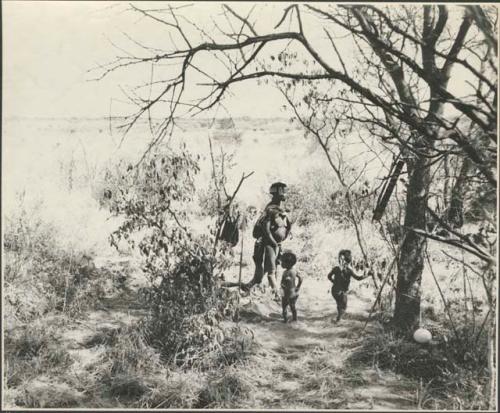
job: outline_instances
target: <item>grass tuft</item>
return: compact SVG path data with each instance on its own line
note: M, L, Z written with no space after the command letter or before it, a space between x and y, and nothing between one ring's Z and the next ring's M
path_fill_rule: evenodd
M407 377L420 380L421 386L419 400L419 404L426 408L465 409L482 409L487 408L487 401L484 395L487 389L488 378L487 361L487 340L485 336L476 341L473 334L474 326L464 325L457 330L458 337L442 326L432 326L434 341L430 344L423 345L397 336L391 330L386 330L380 326L370 337L365 338L359 347L347 360L350 365L355 366L359 364L373 366L394 371Z
M248 398L253 389L251 382L247 380L243 374L236 369L228 368L220 372L216 372L208 377L208 383L204 389L200 392L196 408L235 408L241 400Z

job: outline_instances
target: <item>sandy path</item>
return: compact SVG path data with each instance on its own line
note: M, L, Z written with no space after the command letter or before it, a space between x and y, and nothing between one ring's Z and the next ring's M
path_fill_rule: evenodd
M282 322L280 305L263 296L252 296L242 301L242 322L254 331L258 351L253 360L260 370L273 373L264 378L258 374L254 375L256 387L254 407L261 408L379 409L383 410L415 408L415 389L414 384L391 373L381 371L376 368L362 368L358 367L354 370L346 364L346 360L359 344L363 337L361 333L369 312L371 304L370 300L359 296L353 290L349 294L349 302L346 317L339 324L333 323L336 315L336 306L328 290L330 286L328 281L308 279L304 284L297 305L299 318L299 322L286 324Z
M77 329L74 325L62 332L61 337L68 350L76 362L72 367L75 373L82 371L89 365L96 362L105 349L100 343L94 343L90 340L95 340L96 334L101 333L105 334L138 321L145 313L140 302L138 293L141 287L147 286L147 281L140 271L131 269L129 259L108 259L98 263L98 268L104 268L115 271L119 276L123 276L123 282L120 288L116 289L112 294L103 298L98 308L85 314L84 318L77 323Z

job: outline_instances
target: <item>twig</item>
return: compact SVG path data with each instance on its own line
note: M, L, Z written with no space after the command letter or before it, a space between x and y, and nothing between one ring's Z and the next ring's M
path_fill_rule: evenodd
M483 330L487 320L491 312L491 308L489 308L487 313L482 323L475 340L475 344L477 345L478 341Z
M426 249L425 253L429 268L436 284L442 300L445 307L446 312L450 321L453 330L457 340L458 341L463 345L462 341L459 336L449 308L449 306L445 298L438 281L433 270L433 268L427 251Z
M472 248L478 251L478 253L486 257L489 255L488 253L481 248L475 243L473 242L467 237L457 231L453 228L445 221L441 218L429 207L427 207L427 210L436 221L446 230L450 232L462 241ZM491 258L492 262L493 260L492 256Z
M458 242L459 240L450 239L433 234L427 232L422 230L410 227L405 227L405 228L422 236L428 238L450 245L460 248L474 255L489 264L493 263L494 259L489 254L483 255L479 252Z
M242 269L243 254L244 244L244 238L242 234L241 239L241 248L240 252L239 271L239 275L238 279L239 289L241 292L241 287Z
M243 182L252 175L254 174L254 171L253 171L247 175L243 173L238 185L224 208L224 212L222 220L221 220L217 230L216 236L213 249L213 256L215 256L216 250L217 245L220 238L222 228L222 224L225 220L225 217L226 219L229 212L228 212L233 201Z
M376 299L371 308L367 319L363 328L361 331L362 334L365 330L372 314L381 296L382 292L383 289L392 271L392 268L397 260L397 255L396 255L391 263L385 276L382 284L377 295Z
M218 183L215 166L215 161L213 153L212 142L210 137L208 137L209 143L210 153L212 165L212 176L217 194L217 206L219 210L221 209L222 205Z

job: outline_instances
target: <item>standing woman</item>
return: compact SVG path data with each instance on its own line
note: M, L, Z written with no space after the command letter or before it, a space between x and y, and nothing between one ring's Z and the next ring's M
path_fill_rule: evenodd
M250 282L245 285L245 289L249 290L256 284L260 284L263 278L264 274L266 274L273 292L275 296L279 297L275 275L279 256L281 251L281 244L289 235L291 228L291 223L283 206L286 196L287 185L281 182L275 182L271 186L269 191L272 197L271 201L265 208L262 214L257 221L253 231L253 235L255 239L254 252L253 258L255 263L255 271L254 276Z

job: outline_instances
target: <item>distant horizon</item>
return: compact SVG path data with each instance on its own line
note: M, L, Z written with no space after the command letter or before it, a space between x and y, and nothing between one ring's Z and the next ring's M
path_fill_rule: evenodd
M63 116L39 116L17 115L11 115L7 116L3 116L4 120L15 120L20 119L41 120L76 119L98 120L105 119L107 120L112 119L125 119L127 116L77 116L73 115ZM273 120L277 119L288 120L291 118L287 116L270 116L266 117L260 116L243 115L241 116L225 116L203 117L175 117L176 120L197 120L201 121L206 120L240 119L244 120L246 119L250 120L255 119L264 120ZM151 120L157 120L159 121L165 119L160 117L152 117ZM136 122L148 121L150 119L138 119Z

